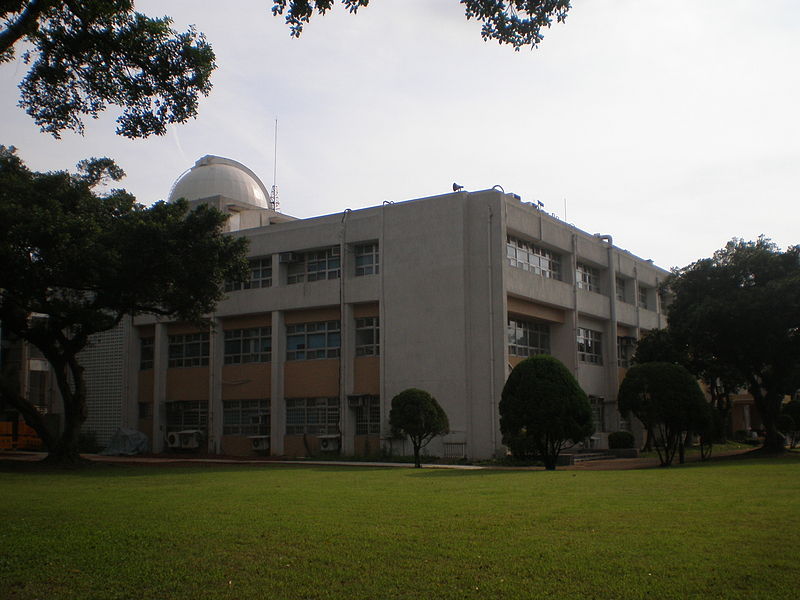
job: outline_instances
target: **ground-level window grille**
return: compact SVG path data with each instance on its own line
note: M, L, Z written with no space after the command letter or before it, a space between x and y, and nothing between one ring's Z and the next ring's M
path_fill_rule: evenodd
M270 401L266 399L257 399L255 400L224 400L223 405L223 435L268 435L270 431Z
M361 404L355 408L356 426L356 435L380 434L380 398L377 396L363 396Z
M307 434L316 435L335 434L339 433L340 401L338 397L323 397L321 398L286 398L286 435Z

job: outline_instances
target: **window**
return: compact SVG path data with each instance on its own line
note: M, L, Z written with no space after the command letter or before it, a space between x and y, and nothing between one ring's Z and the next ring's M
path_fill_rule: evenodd
M616 295L616 299L622 302L627 302L626 297L626 281L624 278L617 276L615 279Z
M380 434L380 400L378 396L363 396L361 404L355 408L356 426L356 435Z
M336 397L322 398L286 398L286 434L310 434L314 435L335 434L339 432L339 422L340 400Z
M627 336L617 336L617 346L618 366L622 368L626 368L630 367L632 357L634 356L636 342L635 338Z
M268 435L270 431L270 405L268 399L257 399L255 400L224 400L223 405L223 435Z
M579 327L577 335L578 353L578 357L580 361L599 365L603 364L602 355L602 336L601 332Z
M287 325L287 360L306 360L330 358L339 358L341 342L340 320L323 322L305 323L293 325Z
M579 289L600 293L599 277L599 273L597 269L578 261L576 268L576 284Z
M604 398L590 395L589 398L592 416L592 420L595 432L600 432L605 430L605 407Z
M648 294L647 289L643 286L639 286L638 291L638 303L640 308L648 309Z
M168 352L169 356L168 367L191 367L208 365L209 361L209 333L197 333L195 334L173 335L169 337L169 347Z
M143 370L152 369L154 366L154 338L152 337L140 338L140 369Z
M340 277L340 249L338 245L319 250L300 253L297 260L288 264L287 284L292 284L329 279L336 279Z
M271 327L261 327L259 328L236 329L225 331L224 364L238 364L256 362L271 362Z
M535 322L511 319L509 318L507 327L508 341L508 350L510 355L525 357L541 354L550 354L550 328L548 324Z
M561 280L560 257L552 251L534 245L509 235L507 241L507 257L510 265L548 278Z
M380 352L379 339L379 317L356 318L355 347L356 356L378 356Z
M225 292L235 291L245 289L268 287L272 286L272 258L269 256L249 260L250 274L249 279L243 282L225 282Z
M207 425L207 401L174 401L172 402L166 402L166 429L175 431L205 429Z
M379 273L379 255L378 242L374 243L355 245L355 276L361 276L370 275Z

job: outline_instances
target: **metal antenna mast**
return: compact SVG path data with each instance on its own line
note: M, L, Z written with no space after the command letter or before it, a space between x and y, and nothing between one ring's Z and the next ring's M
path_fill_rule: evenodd
M274 138L274 154L273 177L273 184L271 190L271 207L274 211L278 211L279 207L278 194L276 182L277 170L277 144L278 122L278 118L275 119Z

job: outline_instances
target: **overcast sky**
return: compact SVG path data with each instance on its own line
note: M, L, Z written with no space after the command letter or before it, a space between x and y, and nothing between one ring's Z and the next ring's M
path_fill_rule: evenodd
M796 0L575 0L565 24L552 25L539 49L519 51L480 39L480 24L466 20L458 0L374 0L354 17L339 7L323 18L315 17L300 39L291 39L282 19L270 16L268 0L226 2L203 0L137 2L137 9L151 16L171 15L179 31L194 23L213 45L218 65L211 94L201 102L199 117L162 137L133 142L114 135L113 113L88 123L85 138L66 132L60 142L41 132L18 107L17 85L25 70L20 62L0 66L0 144L17 145L20 156L35 170L73 169L78 160L91 156L112 156L129 175L121 184L146 205L166 197L175 179L205 153L240 160L259 175L268 188L273 184L273 132L278 118L277 184L282 213L306 217L449 192L454 181L473 191L499 185L527 201L542 200L546 210L588 232L613 234L615 244L668 269L708 256L733 236L753 239L763 233L783 247L800 242L800 3Z

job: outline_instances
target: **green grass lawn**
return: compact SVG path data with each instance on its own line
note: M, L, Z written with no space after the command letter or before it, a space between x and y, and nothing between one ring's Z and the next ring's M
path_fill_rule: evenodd
M790 599L798 596L799 571L795 533L800 529L800 461L795 457L769 460L735 460L638 471L471 471L322 467L157 467L105 466L69 473L0 472L0 599L153 599L340 598L344 599L557 598L583 599L644 598Z

